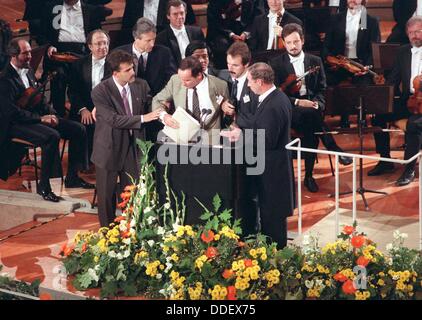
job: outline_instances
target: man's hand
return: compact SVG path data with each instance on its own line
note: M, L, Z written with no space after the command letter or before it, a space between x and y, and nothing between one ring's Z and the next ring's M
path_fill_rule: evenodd
M365 66L363 70L363 71L356 73L355 72L355 76L362 76L367 74L369 70L369 67Z
M167 114L164 117L164 123L165 125L175 129L179 128L179 124L171 115Z
M226 100L226 101L223 102L221 106L222 110L223 111L225 115L231 116L235 114L235 107Z
M316 102L309 100L303 99L299 99L298 102L298 106L302 107L311 108L317 108L318 105L317 102Z
M274 32L276 36L277 34L277 37L281 37L282 32L283 28L280 26L276 25L275 27L274 25Z
M94 107L91 113L92 117L95 122L97 121L96 116L96 107Z
M46 125L54 127L57 126L58 122L58 118L56 116L52 115L45 115L41 117L41 123L46 124Z
M80 112L81 118L81 123L85 125L89 125L93 124L95 120L94 119L91 113L88 109L84 109Z
M231 126L230 129L232 130L224 130L220 132L220 136L227 137L230 142L234 142L238 141L241 135L241 129L237 127Z
M55 46L50 46L47 51L47 54L50 59L52 55L52 54L56 52L57 52L57 48L53 47Z
M242 33L239 37L239 40L244 42L245 41L247 40L247 34L246 33Z
M160 108L149 113L143 115L143 121L144 123L153 121L158 119L161 111L162 111Z
M236 41L240 41L244 42L246 38L246 36L243 37L235 34L234 34L231 36L232 40L236 42Z

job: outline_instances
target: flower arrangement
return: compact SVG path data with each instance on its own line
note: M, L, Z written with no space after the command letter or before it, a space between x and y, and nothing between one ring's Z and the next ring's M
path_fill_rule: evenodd
M405 235L395 232L393 243L387 247L387 254L382 253L366 235L357 231L355 226L345 226L337 241L319 248L318 238L312 235L305 237L301 247L292 245L280 250L264 236L260 234L241 239L240 221L232 219L230 210L221 208L221 201L217 194L214 199L212 211L204 207L203 225L183 225L186 208L178 199L166 180L167 194L164 205L159 205L153 174L155 169L144 157L141 164L140 181L135 185L127 187L121 196L123 213L107 228L76 235L73 244L62 246L63 263L76 288L82 290L97 287L101 287L101 297L142 295L151 298L178 299L212 299L216 300L255 299L339 299L356 300L379 299L422 299L422 258L420 252L404 247ZM148 154L152 144L138 141L143 154Z

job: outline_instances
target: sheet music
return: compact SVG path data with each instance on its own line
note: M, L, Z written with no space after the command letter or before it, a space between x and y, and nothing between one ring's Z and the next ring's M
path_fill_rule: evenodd
M177 106L176 110L172 116L179 124L179 128L175 129L167 126L164 127L163 132L165 134L169 137L175 142L179 144L187 144L192 138L199 130L200 126L199 122L195 119L182 108Z

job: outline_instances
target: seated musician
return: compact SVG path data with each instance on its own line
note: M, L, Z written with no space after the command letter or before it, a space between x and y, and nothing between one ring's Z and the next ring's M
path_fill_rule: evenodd
M178 69L178 74L172 76L164 89L157 94L153 99L152 104L152 111L157 110L167 104L172 104L176 107L180 107L184 109L194 117L199 122L204 109L208 109L212 111L206 118L204 127L207 131L211 129L217 129L217 131L211 130L209 140L210 144L218 144L220 139L218 130L221 129L221 118L222 114L221 107L221 103L229 98L227 83L220 79L211 75L206 75L203 71L202 65L197 58L191 56L182 60ZM166 110L169 112L163 111L160 115L160 120L167 126L178 129L179 123L169 114L170 110Z
M410 96L415 93L412 83L416 76L421 75L422 69L422 17L416 16L409 19L406 29L410 44L402 46L398 51L392 72L387 79L387 83L394 84L396 95L400 95L400 101L395 101L393 113L389 114L376 115L373 119L372 124L386 129L388 122L410 117L407 123L406 132L406 148L404 158L408 159L418 152L421 146L422 120L421 115L411 115L407 106L408 101ZM390 158L390 143L389 134L384 132L374 134L376 146L376 151L383 157ZM406 185L413 181L415 177L415 161L407 165L403 173L397 181L397 185L401 186ZM394 163L384 162L379 162L376 166L368 172L368 176L375 176L394 171Z
M372 42L380 42L380 32L378 20L367 13L365 6L367 0L347 0L348 9L333 16L330 23L330 27L326 35L323 46L322 55L323 60L326 61L327 56L334 56L341 55L365 66L372 65ZM361 85L367 85L373 83L372 77L367 73L368 67L364 67L362 71L353 74L343 68L339 68L336 70L327 69L327 85L337 85L346 80L350 80L352 84ZM347 115L342 115L342 127L350 127Z
M87 146L87 139L85 127L77 122L57 117L54 109L43 101L33 106L18 106L16 102L30 88L37 87L34 71L30 68L31 54L31 46L26 40L15 39L10 42L9 52L11 59L10 63L6 68L0 79L0 99L4 102L1 107L10 109L3 113L11 115L11 124L9 132L10 137L26 140L41 148L42 156L41 175L38 186L38 193L47 201L57 202L61 199L52 192L49 179L53 177L60 177L62 172L59 151L59 142L61 138L69 139L68 169L65 181L65 188L72 188L78 187L87 188L95 188L92 184L86 182L78 176L78 170L84 170L88 169Z
M209 1L207 9L207 23L208 27L207 36L207 41L214 55L214 63L217 68L222 69L226 68L225 60L227 48L234 42L239 41L245 42L248 37L247 29L253 22L255 17L261 13L260 0L222 0L220 1Z
M302 80L298 84L296 93L291 89L295 86L285 87L285 92L291 100L292 106L292 118L291 127L305 136L302 139L302 147L318 149L319 140L315 132L321 132L326 131L327 127L323 119L323 113L325 106L325 99L324 94L326 87L326 83L325 74L322 62L319 57L303 52L304 38L303 30L300 25L293 23L285 26L282 32L282 36L287 52L286 52L270 61L275 74L275 82L278 87L287 81L297 79L297 77L303 76L306 71L315 69ZM318 186L312 175L316 154L314 153L305 153L305 175L304 184L310 192L318 192ZM331 134L323 134L320 138L327 150L342 152L344 151L336 144ZM344 165L350 164L353 161L347 157L339 156L339 162Z
M93 146L93 138L95 127L95 121L92 114L94 106L91 97L91 90L104 79L110 77L112 73L106 59L108 52L110 39L108 33L100 28L91 32L87 38L87 43L90 50L91 54L79 60L72 65L70 81L69 96L71 107L69 117L73 120L80 122L86 127L88 139L88 158L91 157Z
M269 7L269 12L258 16L255 18L253 23L248 30L250 33L248 44L252 52L256 52L274 49L282 49L283 44L281 38L281 33L284 26L289 23L295 23L302 25L302 21L285 10L284 5L284 0L266 0Z

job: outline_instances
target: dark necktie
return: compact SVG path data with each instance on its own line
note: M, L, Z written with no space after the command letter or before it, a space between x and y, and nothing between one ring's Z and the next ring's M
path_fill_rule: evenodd
M200 119L201 111L200 111L198 94L197 91L197 87L193 88L192 104L192 108L193 112L192 112L195 119L199 121Z
M237 97L238 89L238 81L239 80L235 79L232 86L231 91L231 97L232 103L236 108L238 103Z
M125 111L127 115L131 116L132 114L131 110L130 109L127 93L126 89L127 88L123 87L122 94L121 94L124 106Z
M141 54L138 61L138 69L137 76L140 78L144 78L145 76L144 60L142 54Z

